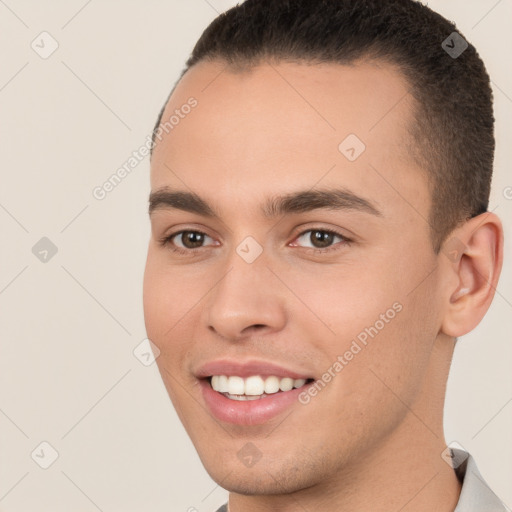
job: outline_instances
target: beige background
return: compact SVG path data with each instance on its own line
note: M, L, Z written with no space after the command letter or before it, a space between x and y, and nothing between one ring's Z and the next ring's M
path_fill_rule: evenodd
M144 366L132 353L145 337L141 289L149 227L146 209L149 190L147 157L103 200L99 201L91 194L143 144L196 39L215 15L236 2L225 0L53 1L1 0L0 5L0 133L1 149L0 228L2 243L0 266L0 510L9 512L46 511L212 511L228 496L208 477L173 410L155 365ZM508 506L512 507L512 392L511 369L512 296L510 268L507 264L491 310L476 330L459 341L450 378L446 411L446 436L473 453L485 478ZM505 255L510 261L512 202L510 163L512 159L512 76L510 67L512 0L434 0L429 5L457 23L463 34L477 46L488 67L494 84L497 125L496 171L490 207L504 219L508 235ZM48 237L59 251L44 264L31 251L41 237ZM51 49L51 40L37 37L46 30L60 47L45 60L30 47L34 38L41 51ZM46 471L35 462L49 461L50 449L38 446L45 440L60 454Z

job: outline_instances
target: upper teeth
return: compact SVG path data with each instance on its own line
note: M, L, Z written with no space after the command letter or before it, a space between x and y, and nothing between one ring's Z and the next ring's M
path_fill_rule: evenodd
M293 379L288 377L282 378L275 376L269 376L264 379L257 375L244 378L237 376L215 375L211 379L212 388L216 391L223 393L228 393L232 395L254 395L271 394L280 391L286 391L303 386L307 380L303 379Z

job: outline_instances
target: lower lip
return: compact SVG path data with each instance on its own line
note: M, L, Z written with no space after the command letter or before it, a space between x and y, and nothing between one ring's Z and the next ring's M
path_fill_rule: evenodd
M204 399L208 408L215 417L220 420L228 423L242 425L256 425L264 423L291 407L294 403L298 405L298 395L308 387L307 385L284 392L279 392L259 399L239 401L229 399L222 394L213 390L208 379L201 379L200 382Z

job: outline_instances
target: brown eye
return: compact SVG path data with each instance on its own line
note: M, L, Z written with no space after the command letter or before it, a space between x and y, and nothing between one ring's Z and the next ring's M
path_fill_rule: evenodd
M323 231L313 230L310 235L310 240L314 247L323 248L330 246L333 242L335 235L332 233Z
M178 233L173 236L173 242L179 247L187 249L194 249L202 246L206 238L210 238L206 234L196 231L183 231Z
M176 236L177 239L179 239L181 234L181 243L183 247L191 249L196 248L201 246L204 240L204 234L202 233L191 231L184 231Z
M314 249L327 249L339 242L348 242L349 240L340 234L329 230L315 229L311 230L308 230L304 232L296 239L302 247Z

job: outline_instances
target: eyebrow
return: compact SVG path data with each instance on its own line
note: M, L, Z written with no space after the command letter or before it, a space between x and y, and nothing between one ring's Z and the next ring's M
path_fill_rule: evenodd
M346 189L326 189L324 190L305 190L277 196L270 197L262 207L263 216L270 219L286 214L301 213L322 209L333 210L351 210L366 213L377 216L382 216L381 211L367 199L358 196ZM173 190L168 187L162 187L149 195L149 212L150 216L155 210L166 209L178 209L210 218L220 219L218 212L202 198L193 192L179 191Z

